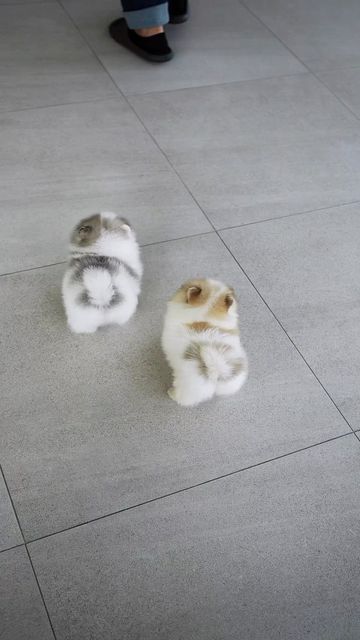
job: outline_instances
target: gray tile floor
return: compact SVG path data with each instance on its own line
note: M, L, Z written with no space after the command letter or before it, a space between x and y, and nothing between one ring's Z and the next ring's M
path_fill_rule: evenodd
M0 539L0 640L358 640L360 636L360 249L360 6L357 0L245 0L193 0L191 21L168 31L177 55L172 63L154 68L121 51L107 36L107 24L120 13L117 0L0 0L0 199L2 207L0 242L1 407ZM165 301L180 281L194 274L219 277L234 285L238 293L243 335L251 365L249 382L237 396L185 411L170 402L165 392L170 378L159 345ZM130 218L138 231L145 267L144 288L138 313L128 326L78 338L67 331L59 293L69 230L79 217L100 209L115 209Z

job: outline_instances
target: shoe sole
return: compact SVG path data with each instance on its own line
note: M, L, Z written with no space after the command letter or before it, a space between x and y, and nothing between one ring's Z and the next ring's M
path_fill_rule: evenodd
M128 37L126 21L123 17L111 23L109 27L109 34L117 43L123 46L130 51L145 60L158 63L169 61L173 58L174 54L173 52L167 53L169 54L159 55L151 54L136 46Z

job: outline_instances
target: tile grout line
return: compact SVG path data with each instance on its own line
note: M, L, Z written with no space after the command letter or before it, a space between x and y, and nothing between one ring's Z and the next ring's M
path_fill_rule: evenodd
M43 605L52 633L54 640L57 640L52 621L48 610L42 590L39 582L27 544L20 521L7 481L1 463L0 466L0 475L2 476L9 498L16 519L24 544L16 545L11 548L16 548L24 546L31 568L35 581L37 585L40 597L42 601Z
M82 32L80 28L75 21L72 16L64 5L62 0L56 0L57 3L63 11L67 17L69 21L77 32L82 40L86 45L88 49L98 61L99 64L102 68L105 73L111 81L117 93L125 99L124 95L115 81L111 74L105 66L101 59L99 57L96 51L95 51L85 35Z
M347 109L347 111L353 115L357 121L360 121L360 117L337 95L332 91L322 79L317 76L316 72L311 69L306 62L300 59L298 55L284 42L281 39L253 10L248 7L245 0L238 0L239 4L242 6L279 42L280 42L285 49L314 77L341 105Z
M5 277L18 274L25 273L37 270L59 265L64 264L67 262L65 261L61 261L59 262L51 263L43 265L40 265L23 269L16 270L16 271L2 273L1 272L0 277Z
M8 494L9 498L15 517L24 544L26 544L25 537L24 537L22 528L12 497L3 469L2 464L0 464L0 475L2 478L5 485L6 490Z
M0 555L9 551L12 551L14 549L25 547L25 543L20 543L15 545L14 545L10 547L3 549L0 550Z
M213 233L226 231L236 229L241 229L249 226L260 225L264 223L276 221L294 217L309 215L315 213L330 211L334 209L351 206L358 204L360 205L360 200L356 200L347 202L331 205L315 209L295 212L269 218L261 219L249 222L217 228L213 227L210 231L204 231L192 234L146 243L138 245L142 248L164 244L170 242L174 242L212 234ZM66 264L67 260L63 260L58 262L44 264L8 272L0 273L0 277L5 277L59 265ZM205 212L201 209L202 213ZM209 220L207 221L211 224Z
M289 73L280 73L276 75L253 77L222 82L218 82L207 84L181 87L169 89L160 89L138 93L129 93L127 94L129 98L139 98L154 95L158 93L173 93L181 91L190 91L194 89L203 89L215 87L225 87L230 85L255 82L289 78L304 75L315 75L316 72L312 70L291 50L274 34L271 32L292 55L305 68L297 72ZM351 69L360 70L360 65L354 66L335 67L337 71L343 71ZM251 11L239 0L240 3L244 9L251 13ZM260 22L262 21L254 14L252 14L254 18ZM328 73L329 69L328 70L320 71L317 73ZM265 27L270 30L264 23L260 23Z
M212 229L209 231L204 231L176 238L171 238L138 245L142 248L153 246L170 242L175 242L181 240L193 238L201 236L210 235L214 233ZM54 266L62 265L67 263L67 260L63 260L58 262L35 266L10 272L0 273L0 277L4 277L18 274L36 270L43 269Z
M216 228L219 232L251 226L284 219L316 213L326 212L326 211L344 207L351 206L358 204L360 205L360 200L356 200L348 202L330 205L310 210L300 211L264 219L247 222L237 225L231 225L226 227L222 227Z
M247 78L222 82L218 82L202 85L187 86L169 89L165 89L150 91L139 93L130 93L126 95L130 98L138 98L150 96L154 96L160 93L174 93L182 91L190 91L194 89L207 89L215 87L225 87L237 84L271 80L274 80L278 78L289 78L304 75L309 75L308 69L304 65L304 70L292 73L288 73L266 76L261 76L254 78Z
M351 113L357 120L358 121L360 121L360 116L354 111L352 109L349 105L344 102L342 98L333 91L323 79L319 77L315 71L313 71L308 67L309 71L318 82L323 85L332 96Z
M46 612L49 623L54 639L55 640L57 640L55 632L48 608L46 604L45 600L40 584L34 565L28 548L27 543L26 542L25 547L31 567L33 572L38 589Z
M264 465L275 462L282 459L323 445L350 436L357 435L352 431L347 432L313 444L302 447L293 451L287 452L278 456L252 464L247 466L194 484L144 501L127 507L110 512L105 514L54 532L28 540L26 544L29 545L58 535L117 515L164 499L170 497L187 492L205 485L211 484L223 479L229 478Z
M312 374L338 412L351 430L355 436L355 430L351 425L330 394L325 387L308 362L287 331L284 326L258 289L247 273L223 239L220 234L217 234L219 238L239 267L242 272L272 315L285 334Z
M118 99L119 95L114 92L113 94L105 97L74 101L61 103L33 106L11 109L0 109L0 116L14 114L24 112L41 110L46 109L52 109L60 107L95 103ZM19 6L18 4L14 5L0 5L0 11L2 6ZM47 4L53 5L57 5L56 0L55 1ZM36 2L32 4L39 5L44 4L42 2ZM28 6L28 3L25 5Z

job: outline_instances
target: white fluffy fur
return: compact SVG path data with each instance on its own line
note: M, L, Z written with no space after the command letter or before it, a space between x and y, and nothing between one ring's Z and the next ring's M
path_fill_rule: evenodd
M229 289L222 283L214 280L208 280L212 292L205 305L193 306L175 299L169 301L165 317L162 338L162 346L166 357L173 371L173 385L168 392L170 397L179 404L185 406L193 406L211 398L215 395L230 395L239 390L247 379L247 358L236 330L238 325L237 306L235 299L225 318L214 320L210 314L212 306L218 297ZM203 376L199 370L198 362L184 357L187 349L195 339L202 361L206 365L207 375ZM194 334L189 327L189 323L209 322L213 327ZM244 363L238 375L227 378L231 371L231 358L235 358ZM219 349L219 344L224 345L224 350Z
M108 272L103 269L89 269L84 271L83 280L84 285L94 306L103 307L109 304L114 294L114 287L112 278L109 272Z
M102 326L112 324L122 325L128 321L134 313L137 307L143 269L141 263L139 247L133 230L124 221L122 233L102 229L100 236L91 246L84 248L75 244L70 244L70 254L69 265L63 279L62 292L68 323L72 331L76 333L92 333ZM74 279L74 272L73 261L89 254L111 258L115 258L126 264L137 274L137 278L132 277L123 265L114 274L103 268L88 268L83 272L81 281ZM85 289L91 304L85 306L79 303L79 297ZM116 290L121 296L121 302L114 306L108 306ZM101 219L119 220L115 213L101 213Z

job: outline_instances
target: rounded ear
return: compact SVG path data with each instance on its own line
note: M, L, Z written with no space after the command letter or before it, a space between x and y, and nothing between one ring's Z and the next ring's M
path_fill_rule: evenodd
M89 245L97 240L100 234L101 228L101 220L99 214L95 214L81 220L77 225L73 231L71 237L71 242L77 244L81 244L82 246Z
M81 240L87 238L92 231L93 231L93 227L91 225L83 224L85 225L81 225L78 230L78 235Z
M201 287L194 285L192 285L187 288L186 295L187 302L190 303L194 301L194 300L198 298L202 291Z
M110 220L109 225L108 225L110 229L116 231L120 231L126 234L131 230L131 226L129 222L125 218L118 216L117 216L112 220Z
M224 300L226 308L229 309L233 304L236 298L234 289L230 288L226 295Z

